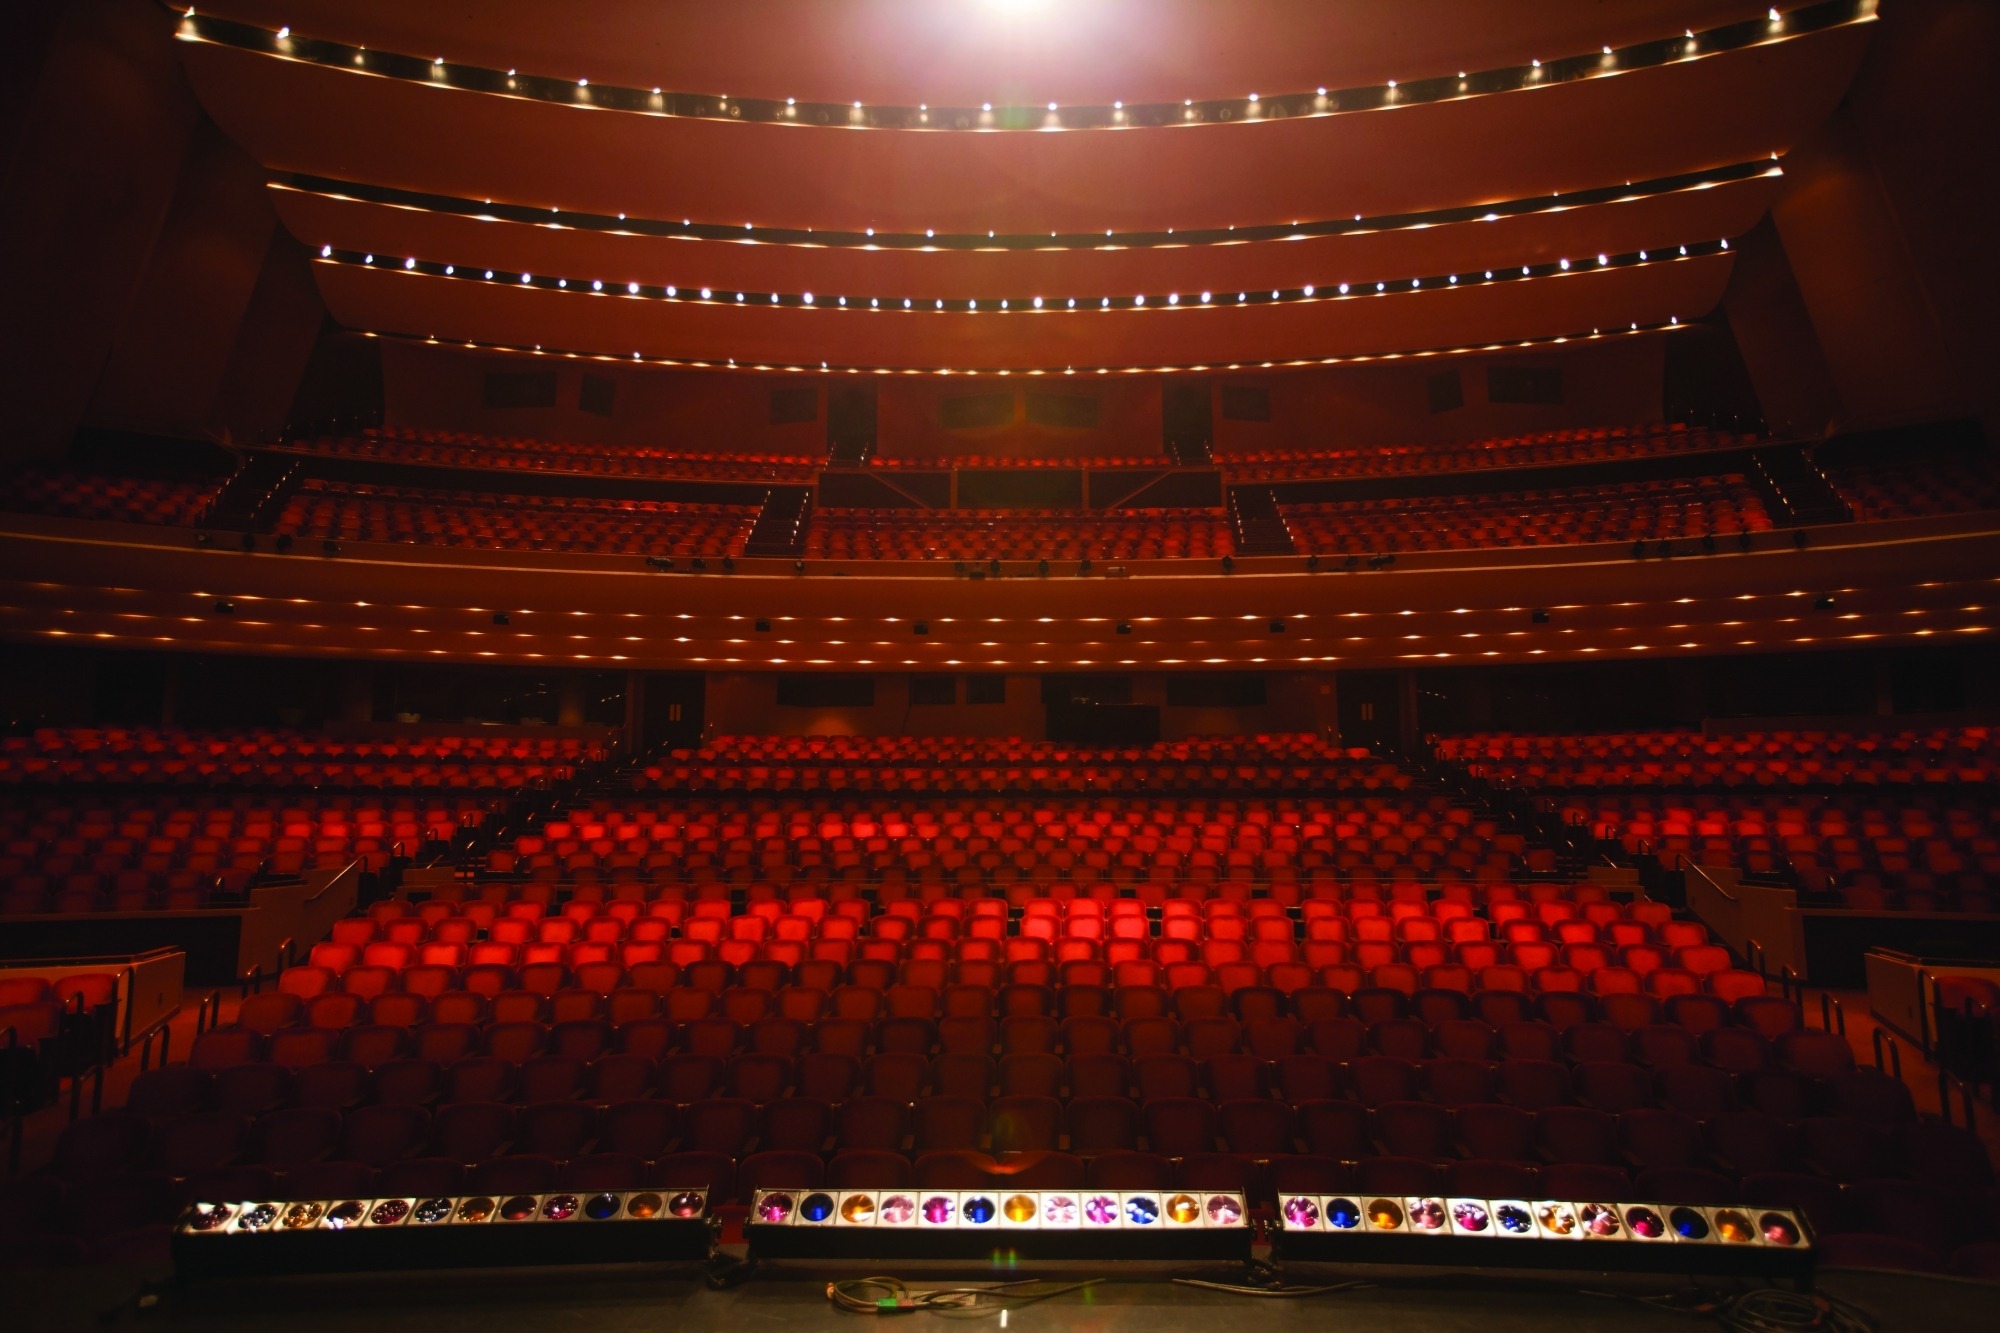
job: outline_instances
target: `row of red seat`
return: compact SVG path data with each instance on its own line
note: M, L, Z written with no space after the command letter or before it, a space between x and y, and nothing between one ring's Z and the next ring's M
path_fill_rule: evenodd
M1151 455L1119 457L1112 456L1068 455L1053 457L1009 455L874 455L868 460L871 466L889 469L922 470L949 469L1024 469L1075 468L1108 469L1131 468L1166 468L1176 466L1163 452Z
M1300 551L1319 554L1470 549L1693 538L1698 536L1769 531L1774 526L1757 492L1740 475L1703 478L1680 478L1494 494L1333 501L1283 506L1284 519Z
M0 510L109 521L185 526L194 525L218 496L224 480L180 481L109 475L35 463L14 468L0 478Z
M312 480L290 498L275 524L278 533L331 540L393 542L454 547L721 558L741 555L758 513L757 506L697 504L646 500L599 500L414 489Z
M462 432L392 429L367 431L357 435L305 438L288 441L289 447L316 452L400 462L443 464L466 467L639 476L679 476L739 480L808 481L826 461L823 456L755 453L743 450L689 450L655 446L621 446L478 435Z
M1841 464L1826 467L1825 476L1850 504L1856 521L1904 518L2000 509L2000 468L1988 453L1933 460L1903 460Z
M1306 476L1349 476L1444 472L1619 458L1739 446L1754 442L1753 436L1674 423L1649 423L1631 426L1574 428L1472 442L1289 450L1238 450L1219 442L1216 453L1231 480L1275 480Z
M1850 906L1872 909L1901 906L1916 910L1994 911L2000 896L2000 811L1976 802L1889 796L1829 798L1810 812L1772 798L1747 795L1673 798L1602 790L1565 799L1566 812L1634 851L1648 848L1669 861L1678 855L1699 864L1738 867L1753 873L1791 873L1808 890L1832 889Z
M570 738L427 737L409 742L331 739L291 730L191 731L175 728L130 727L126 728L41 728L31 735L0 738L0 783L38 785L198 784L224 787L392 789L513 789L539 781L567 780L581 764L602 762L609 752L605 742Z
M601 1106L645 1097L682 1105L722 1096L765 1105L798 1098L833 1106L870 1098L906 1104L930 1095L980 1103L1027 1095L1067 1103L1115 1098L1144 1103L1175 1097L1222 1102L1275 1100L1291 1106L1339 1099L1363 1108L1422 1104L1432 1120L1467 1107L1506 1107L1513 1123L1555 1107L1584 1106L1610 1113L1665 1109L1703 1121L1748 1112L1786 1122L1829 1115L1878 1125L1902 1125L1918 1119L1908 1088L1880 1071L1843 1068L1815 1076L1781 1065L1734 1068L1765 1049L1736 1029L1717 1029L1738 1043L1693 1042L1682 1029L1666 1027L1645 1034L1647 1051L1670 1051L1680 1062L1646 1065L1622 1058L1572 1060L1472 1056L1401 1057L1372 1049L1338 1058L1313 1051L1270 1058L1231 1051L1198 1058L1179 1052L1062 1054L1041 1050L885 1051L863 1057L828 1050L799 1053L601 1050L596 1055L468 1053L443 1061L430 1052L456 1045L458 1034L442 1029L281 1030L266 1041L260 1058L247 1058L247 1040L228 1028L204 1037L193 1063L150 1070L133 1083L128 1108L155 1118L211 1110L244 1116L295 1105L347 1108L370 1104L589 1102ZM517 1030L494 1029L493 1048L518 1053ZM1525 1157L1519 1152L1476 1152L1475 1156Z
M1690 730L1613 735L1527 735L1492 733L1439 738L1435 747L1440 757L1464 763L1474 775L1536 788L1656 787L1663 788L1991 782L2000 774L2000 741L1986 725L1873 733L1753 732L1712 738Z
M907 510L825 508L814 510L806 529L805 556L816 560L941 560L978 561L1215 559L1234 553L1228 516L1220 509L1173 509L1103 512L1007 510Z

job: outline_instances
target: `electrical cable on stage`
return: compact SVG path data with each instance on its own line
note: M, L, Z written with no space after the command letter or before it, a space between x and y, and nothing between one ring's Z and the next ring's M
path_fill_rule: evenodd
M885 1315L924 1311L953 1318L984 1318L1098 1285L1104 1278L1050 1286L1047 1282L1033 1279L984 1287L914 1289L900 1279L883 1275L829 1282L826 1295L835 1308L848 1313Z

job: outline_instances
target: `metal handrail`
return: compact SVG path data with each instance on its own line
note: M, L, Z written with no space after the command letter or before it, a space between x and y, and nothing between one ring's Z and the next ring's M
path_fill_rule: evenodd
M1900 1082L1902 1078L1902 1065L1899 1043L1883 1028L1878 1026L1873 1030L1872 1039L1876 1070L1889 1073ZM1886 1066L1884 1060L1885 1042L1889 1060Z
M1822 1024L1822 1029L1845 1036L1846 1032L1844 1010L1840 1000L1829 992L1822 991L1820 996Z
M1675 856L1677 869L1684 873L1691 870L1710 885L1724 899L1733 903L1739 901L1738 896L1725 888L1699 865L1689 860L1685 853L1677 852Z

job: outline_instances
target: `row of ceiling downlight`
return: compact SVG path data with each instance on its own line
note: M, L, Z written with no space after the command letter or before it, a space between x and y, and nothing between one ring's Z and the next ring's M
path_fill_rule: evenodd
M699 1261L708 1257L713 1237L705 1188L533 1194L296 1201L198 1202L189 1207L172 1231L176 1271L189 1278L412 1269L417 1270L542 1265Z

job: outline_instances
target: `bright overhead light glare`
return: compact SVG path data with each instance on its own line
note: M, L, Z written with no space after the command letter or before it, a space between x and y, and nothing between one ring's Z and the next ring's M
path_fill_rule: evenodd
M277 38L281 40L288 39L291 31L289 26L282 26L277 32ZM1773 19L1776 17L1775 11L1773 11Z

